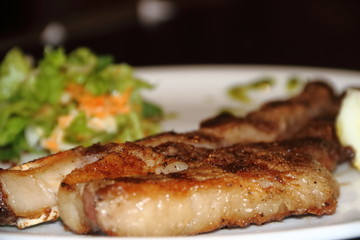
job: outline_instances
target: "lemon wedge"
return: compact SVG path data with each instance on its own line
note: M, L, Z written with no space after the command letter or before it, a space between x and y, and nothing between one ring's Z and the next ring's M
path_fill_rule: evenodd
M355 156L353 164L360 171L360 90L354 89L348 89L342 101L340 109L336 121L336 131L341 144L344 146L348 146L352 147L355 152Z

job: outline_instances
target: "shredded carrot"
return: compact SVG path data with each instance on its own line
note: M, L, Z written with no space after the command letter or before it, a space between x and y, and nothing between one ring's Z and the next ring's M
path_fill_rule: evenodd
M57 140L50 139L45 141L44 142L43 144L45 148L52 152L57 152L59 151L59 147L56 141Z
M126 113L130 111L129 100L131 93L131 88L127 89L122 95L112 95L108 94L99 96L96 96L87 91L83 86L76 84L70 84L67 88L67 90L78 103L79 105L79 109L85 112L87 115L92 116L103 118L110 115L116 115Z
M43 140L42 143L43 147L53 153L56 152L60 151L59 140L61 138L61 134L58 128L55 128L55 129L48 138Z
M77 97L82 95L85 94L86 90L85 89L82 85L74 83L71 83L66 86L66 91L70 93L72 96L72 97L76 99Z
M65 115L63 116L59 116L58 119L58 125L62 128L66 128L71 122L73 118L73 117L69 115Z

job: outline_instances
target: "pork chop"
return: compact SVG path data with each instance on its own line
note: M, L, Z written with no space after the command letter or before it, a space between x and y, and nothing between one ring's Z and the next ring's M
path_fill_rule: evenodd
M103 146L95 145L88 148L78 147L74 149L55 154L4 170L0 168L0 225L15 225L20 229L47 221L55 220L59 217L59 213L57 203L57 195L59 186L64 177L74 169L79 168L89 163L96 161L116 148L117 144L110 144Z
M236 143L257 142L268 142L287 139L304 127L310 120L318 116L337 111L339 106L339 99L334 93L333 89L327 83L319 81L314 81L307 84L301 94L290 99L282 101L274 101L266 103L258 110L250 113L244 118L239 118L227 113L209 119L202 122L199 129L202 133L211 135L220 138L223 146L229 146Z
M340 105L339 97L334 92L331 86L325 82L319 81L310 81L299 95L289 99L280 101L273 101L265 104L257 110L248 114L246 117L237 117L229 113L223 113L219 115L203 121L200 125L200 129L184 133L167 132L156 134L146 138L138 140L136 143L147 146L156 146L168 142L177 142L190 144L197 147L214 148L229 146L239 143L264 142L268 142L292 138L294 134L303 129L308 122L317 117L327 115L336 116Z
M121 151L106 156L100 160L68 174L61 184L59 191L59 206L61 219L71 231L82 234L99 231L115 236L169 236L188 235L211 231L224 227L245 226L252 224L261 224L271 221L279 220L292 215L314 214L316 215L331 214L335 212L339 190L338 184L330 172L319 162L338 161L342 150L338 146L324 140L314 139L299 139L283 142L260 143L241 145L215 149L197 148L187 144L169 142L155 147L147 147L132 143L121 144Z

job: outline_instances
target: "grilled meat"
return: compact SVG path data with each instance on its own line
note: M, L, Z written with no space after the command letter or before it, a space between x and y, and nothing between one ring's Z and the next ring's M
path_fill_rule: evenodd
M292 141L298 141L300 145L303 138L313 139L313 141L318 141L324 144L331 144L333 147L328 148L330 156L335 156L336 161L330 159L329 157L328 160L319 160L323 165L331 171L334 171L339 163L345 162L349 162L353 159L354 155L354 150L350 147L342 147L336 134L335 123L336 114L333 112L329 112L329 114L317 117L308 122L306 126L293 135ZM312 146L317 147L317 143Z
M268 142L290 138L307 124L312 119L320 115L324 115L337 109L339 105L338 100L330 86L322 82L309 82L301 94L286 101L275 101L265 104L258 110L250 113L244 118L238 118L228 114L222 114L214 118L203 121L200 126L200 132L221 138L222 146L227 146L238 143L253 142Z
M137 141L136 146L141 146L151 152L153 147L159 146L169 142L196 147L193 154L197 154L208 149L214 149L229 146L235 143L279 140L294 137L303 137L308 135L299 133L299 129L303 128L311 118L333 111L335 97L330 87L323 83L311 82L305 88L303 93L287 101L269 103L257 111L244 118L226 117L219 117L203 122L200 129L192 132L184 133L167 132ZM118 158L119 151L123 148L123 145L113 144L97 145L87 148L81 147L63 152L9 169L0 171L0 224L15 225L22 228L43 222L57 219L58 215L57 204L57 192L60 183L68 173L89 163L102 159ZM65 181L69 182L72 176L82 176L87 181L74 180L74 187L76 182L91 182L93 176L89 174L74 174ZM133 177L134 172L142 168L134 168L126 167L129 176ZM78 201L74 206L69 204L69 208L78 208L82 203ZM333 169L336 161L331 161L326 166ZM151 158L150 162L156 161L159 166L164 162ZM108 171L95 177L106 178ZM112 162L108 161L108 165L103 167L111 170ZM74 172L85 170L89 172L90 165ZM70 193L75 194L74 199L76 199L77 190ZM175 162L172 167L180 167ZM147 171L135 174L147 174ZM125 157L121 157L126 165ZM80 219L87 219L80 215ZM156 171L162 171L160 167ZM135 163L130 161L130 165ZM119 170L118 174L123 173Z
M47 221L56 220L59 215L57 204L57 195L59 186L64 177L74 169L79 168L87 164L97 160L118 146L114 144L109 144L104 146L93 146L89 148L78 147L74 149L62 152L14 167L6 170L0 169L0 223L3 225L16 225L19 229L23 228Z
M148 146L157 146L167 142L171 142L184 143L192 145L197 147L201 147L213 149L216 148L221 147L222 143L222 139L213 135L204 133L200 131L194 131L183 133L177 133L172 131L170 132L166 132L158 134L136 141L136 143L141 145Z
M96 162L75 170L64 179L59 190L59 206L61 219L69 229L77 233L100 231L110 235L131 236L161 236L194 234L211 231L228 226L246 226L250 224L262 224L270 221L279 220L291 215L312 214L318 215L331 214L335 211L339 192L338 184L332 175L320 162L338 161L342 150L338 146L324 140L299 139L282 142L247 144L215 149L196 148L190 145L170 142L154 147L146 147L131 143L123 144L121 151L111 154ZM334 155L334 149L339 151Z
M290 99L282 101L275 101L265 104L258 110L248 114L245 118L237 117L227 113L223 113L217 116L203 121L200 125L200 129L191 132L183 133L166 132L151 136L137 141L138 144L149 146L156 146L168 142L177 142L190 144L197 147L215 148L229 146L239 143L264 142L268 142L292 138L295 133L302 129L313 119L320 116L327 115L336 116L339 106L339 98L328 84L318 81L314 81L307 84L301 94Z

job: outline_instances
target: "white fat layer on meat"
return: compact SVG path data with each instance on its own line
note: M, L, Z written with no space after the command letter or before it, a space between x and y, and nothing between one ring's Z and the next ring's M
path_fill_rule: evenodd
M155 169L155 173L158 174L168 174L183 171L188 169L188 165L185 162L181 161L175 161L177 162L173 162L165 166L159 166Z
M0 182L4 196L7 196L5 200L7 205L13 212L17 216L21 216L16 223L19 228L27 227L38 223L50 220L54 220L58 217L57 202L57 195L59 186L64 177L74 169L95 161L99 156L93 155L82 157L73 151L69 154L61 155L53 155L40 161L31 162L11 168L6 171L1 172L0 177Z
M19 218L16 220L16 224L19 229L21 229L38 224L44 222L53 220L59 217L59 213L58 208L59 207L55 206L53 207L52 207L49 213L44 213L38 218Z

